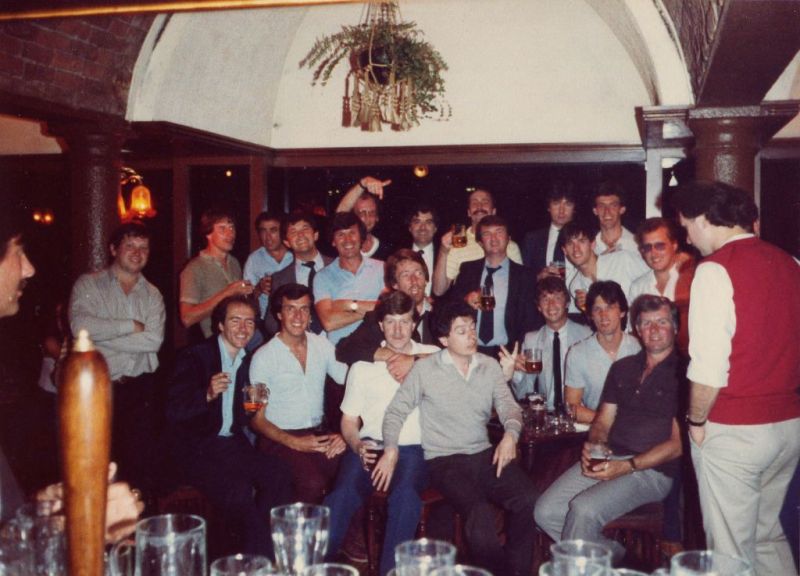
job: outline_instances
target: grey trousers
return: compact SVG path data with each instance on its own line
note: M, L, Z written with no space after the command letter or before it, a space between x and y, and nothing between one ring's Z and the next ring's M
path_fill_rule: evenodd
M606 544L619 559L624 552L619 544L603 537L602 530L607 523L647 503L663 500L669 493L673 480L662 473L651 469L639 471L608 481L599 481L582 475L580 461L562 474L537 500L534 515L536 523L555 541L571 539L584 539Z

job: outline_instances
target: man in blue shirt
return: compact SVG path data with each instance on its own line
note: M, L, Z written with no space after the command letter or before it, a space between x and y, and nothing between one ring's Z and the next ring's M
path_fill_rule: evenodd
M258 297L260 312L260 318L264 318L267 311L269 295L272 288L272 275L290 265L293 261L293 255L283 242L282 233L283 214L275 212L261 212L255 220L255 228L262 246L250 254L245 264L243 275L244 279L252 284Z

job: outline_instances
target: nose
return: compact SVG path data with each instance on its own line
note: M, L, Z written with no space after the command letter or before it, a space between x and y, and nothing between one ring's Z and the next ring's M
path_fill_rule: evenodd
M29 260L27 255L23 254L22 269L22 278L29 278L35 275L35 268Z

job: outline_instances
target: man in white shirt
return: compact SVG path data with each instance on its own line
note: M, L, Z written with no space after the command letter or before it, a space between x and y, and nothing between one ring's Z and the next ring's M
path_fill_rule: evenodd
M148 261L150 249L150 233L140 222L130 222L117 228L110 239L109 248L113 260L109 268L80 276L73 287L69 307L70 326L74 335L85 328L107 362L113 389L113 405L112 458L118 462L121 477L145 489L151 489L153 485L151 454L154 441L155 379L154 374L159 364L157 355L164 339L165 308L162 296L156 287L146 280L142 272Z
M618 182L606 181L599 185L593 194L592 200L593 206L593 212L598 219L600 229L595 238L593 248L597 255L623 250L630 252L634 257L639 257L637 245L633 234L627 229L622 226L621 220L626 211L624 190Z
M537 283L537 306L545 321L545 326L536 331L528 332L525 336L512 382L512 387L518 400L525 399L528 395L536 390L545 396L548 409L561 408L564 403L563 387L567 352L572 345L590 336L592 330L567 318L567 307L569 296L565 283L560 277L547 275ZM538 375L524 373L524 351L529 350L541 350L543 371ZM556 338L559 344L554 345Z
M434 238L439 226L439 219L436 210L426 203L417 203L408 214L406 223L412 239L411 249L422 257L428 271L428 278L432 278L436 257ZM428 281L425 291L426 296L430 296L432 292L432 283Z
M268 308L268 300L272 285L272 275L290 265L293 260L293 254L287 248L283 241L282 234L282 222L285 215L275 212L261 212L255 220L255 230L262 245L248 256L243 273L243 278L254 286L254 293L258 296L258 300L261 318L264 318Z

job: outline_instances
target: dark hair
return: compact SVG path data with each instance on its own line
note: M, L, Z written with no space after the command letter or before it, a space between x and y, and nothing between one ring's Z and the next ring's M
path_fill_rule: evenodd
M316 233L319 229L319 224L315 216L310 211L294 211L282 219L281 224L281 238L286 238L288 227L302 221L307 222Z
M703 214L711 225L731 228L738 225L748 231L752 231L754 222L758 219L758 210L751 195L743 190L721 182L697 181L679 187L673 195L672 200L673 207L685 218L695 218Z
M483 228L493 226L500 226L505 228L508 233L508 226L506 220L500 216L490 214L481 219L479 223L477 224L475 236L477 242L481 242Z
M355 225L359 228L360 240L363 242L366 238L367 234L365 224L352 212L337 212L332 219L330 226L330 240L332 244L336 232L348 229Z
M582 220L573 220L563 226L560 234L562 243L565 244L574 238L577 238L583 236L592 242L595 238L596 234L596 229L594 225Z
M659 310L664 307L669 308L672 325L677 333L680 323L678 310L675 304L669 299L665 297L647 294L642 294L635 299L632 304L630 310L630 314L632 326L636 327L638 332L639 321L641 314L647 312L654 312Z
M608 305L617 304L622 312L627 313L629 308L626 296L620 285L614 281L601 281L593 282L589 289L586 298L586 313L590 316L596 298L601 297ZM624 330L626 326L626 318L624 315L621 322L622 329Z
M219 334L219 325L224 323L230 305L235 304L242 304L248 306L253 310L255 319L259 319L260 315L258 306L256 302L252 297L243 295L233 295L225 298L218 303L214 308L211 316L213 334Z
M224 208L212 207L203 212L200 219L200 231L203 236L208 236L213 230L215 224L223 220L229 220L235 223L232 213L225 209Z
M386 293L379 297L375 310L375 316L378 322L382 322L387 315L401 315L411 312L414 322L418 322L419 314L412 298L403 292L395 291L394 292Z
M267 221L277 221L281 229L281 234L282 232L282 225L285 218L285 214L281 212L275 211L262 211L256 218L254 223L254 227L257 233L261 223ZM281 238L283 238L282 234Z
M642 239L645 234L651 233L661 228L666 228L668 239L673 242L678 242L678 230L673 220L661 217L653 217L647 219L640 224L636 231L635 238L637 245L641 246L643 241Z
M309 297L311 306L315 305L313 294L307 286L296 283L287 283L280 286L270 295L269 302L269 312L280 325L280 319L278 315L282 308L284 299L293 300L297 300L305 296Z
M612 180L607 180L600 183L594 190L591 198L592 204L596 204L596 199L600 196L618 196L621 206L626 206L626 194L624 189L619 182Z
M431 329L435 336L440 337L447 337L455 319L462 317L468 317L475 321L477 316L477 312L463 300L451 300L437 306L432 318Z
M417 263L421 265L427 282L429 279L429 271L421 255L410 249L403 248L396 251L389 256L385 262L385 269L384 278L386 287L392 290L395 283L396 285L396 271L397 267L401 262L409 260Z
M412 219L418 214L430 213L432 217L435 226L438 228L440 223L437 211L427 202L419 202L413 206L411 210L406 214L405 223L406 227L410 226Z
M560 293L564 295L567 301L569 301L569 292L564 280L559 277L553 276L546 276L536 283L536 302L538 302L541 297L546 294L553 294Z
M109 245L114 247L117 251L125 238L130 237L147 239L148 241L152 238L149 230L144 223L137 221L132 221L121 225L116 228L111 235L109 241Z
M546 193L546 202L548 203L564 199L577 205L577 196L575 184L569 180L565 180L557 179L552 182Z
M4 200L0 215L0 261L4 259L13 239L17 239L22 240L28 219L18 205L7 205Z

